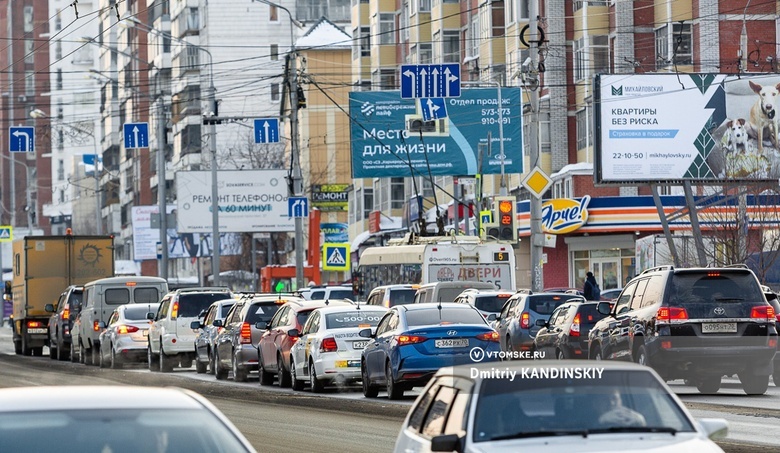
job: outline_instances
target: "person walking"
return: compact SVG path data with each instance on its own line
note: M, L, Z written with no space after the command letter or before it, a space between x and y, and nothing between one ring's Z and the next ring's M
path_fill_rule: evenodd
M598 284L592 272L586 272L586 279L584 283L583 294L586 300L593 301L600 301L600 289Z

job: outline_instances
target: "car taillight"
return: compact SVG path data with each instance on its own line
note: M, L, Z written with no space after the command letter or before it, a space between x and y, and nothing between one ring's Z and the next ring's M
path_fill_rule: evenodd
M520 323L520 327L524 329L528 329L530 326L530 314L527 312L523 312L521 315Z
M751 318L756 319L765 320L772 323L775 319L774 307L767 305L764 306L757 306L752 308L751 313Z
M581 320L580 315L581 314L577 313L574 318L573 322L570 328L569 336L572 337L579 337L580 335L580 326Z
M173 303L171 317L173 319L177 318L179 306L179 302L177 301Z
M69 309L67 306L63 311L61 315L61 319L64 321L70 320L69 319Z
M96 332L100 330L99 323L98 319L93 322L93 330Z
M244 322L241 327L240 334L240 343L243 344L251 344L251 326L248 322Z
M419 343L425 342L427 339L426 337L414 335L396 335L396 340L400 346Z
M39 328L44 327L41 321L28 321L27 323L27 327L30 328Z
M337 351L338 347L335 338L331 337L327 337L322 340L320 347L320 352L333 352Z
M136 332L140 330L137 326L129 325L122 325L118 326L117 331L120 334L126 334Z
M678 307L660 307L657 312L657 321L685 320L689 319L688 317L686 309Z
M498 332L494 331L490 332L487 332L477 335L477 339L485 341L499 342L499 336Z

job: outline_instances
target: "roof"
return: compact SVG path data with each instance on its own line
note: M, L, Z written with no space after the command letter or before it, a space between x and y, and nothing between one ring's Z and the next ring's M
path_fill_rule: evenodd
M295 42L296 49L305 49L310 48L318 50L351 49L352 45L352 36L348 33L324 17L321 17L304 35Z
M168 283L165 279L157 277L139 276L118 276L116 277L111 277L95 280L86 284L85 286L91 286L98 283L103 284L122 284L130 282L145 283Z
M9 412L52 410L99 409L141 409L145 408L162 409L203 409L202 405L188 390L176 388L147 387L133 386L101 386L80 385L76 386L45 386L8 388L0 389L0 413Z

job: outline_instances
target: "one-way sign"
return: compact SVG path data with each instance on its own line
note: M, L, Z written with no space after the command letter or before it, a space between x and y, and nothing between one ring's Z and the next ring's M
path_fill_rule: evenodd
M254 129L255 143L259 144L266 143L275 143L279 142L279 120L275 118L254 119Z
M416 98L436 98L459 97L461 92L460 64L456 63L450 63L448 64L408 65L401 65L400 73L401 75L401 98L407 99Z
M141 148L149 148L149 138L148 123L126 123L123 128L124 140L126 149Z
M445 100L442 98L421 98L419 101L423 119L425 121L429 121L439 119L447 118L447 112Z
M35 152L35 134L34 127L9 127L9 148L10 152Z

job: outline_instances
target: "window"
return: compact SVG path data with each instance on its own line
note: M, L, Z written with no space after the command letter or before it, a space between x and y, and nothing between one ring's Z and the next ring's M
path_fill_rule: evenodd
M62 58L62 45L60 40L57 40L55 44L55 59L57 60L61 60Z
M271 44L270 47L270 59L274 61L278 60L279 56L278 49L278 44Z
M65 191L63 190L59 190L59 203L64 203L65 201Z
M419 13L431 12L431 0L412 0L411 9L411 14L413 15Z
M585 38L580 38L580 39L573 41L573 52L574 56L573 60L574 70L574 80L579 81L585 79L587 76L587 50L585 44Z
M380 36L379 37L380 45L394 44L396 40L394 31L395 25L395 18L394 14L390 13L380 13L379 24L380 27L379 32Z
M668 67L671 62L671 56L669 52L669 29L666 24L655 31L655 41L656 63L656 70Z
M593 74L600 73L609 73L609 39L607 35L590 36L591 53L593 60L592 71Z
M58 159L57 173L57 177L58 181L63 181L64 179L64 175L65 171L64 166L64 160L62 159Z
M577 142L577 149L580 150L590 146L591 142L589 127L588 114L588 109L582 109L576 113Z
M62 90L63 88L63 80L62 69L58 68L56 72L56 89L58 90Z
M624 289L616 303L615 312L618 315L625 312L629 311L632 300L633 293L636 286L636 282L632 282Z
M410 18L408 2L403 2L401 11L399 15L399 30L401 35L400 40L405 43L410 40L410 35L409 16Z
M280 86L279 83L271 83L270 87L271 95L271 100L274 102L279 102L281 98L280 90Z
M363 218L368 218L370 213L374 207L374 192L373 188L368 187L364 188L363 203Z
M578 10L582 9L585 4L592 7L595 6L607 6L607 0L574 0L574 11L578 11Z
M33 17L33 6L25 6L23 14L24 16L24 32L32 32L34 27Z
M642 305L643 296L648 283L649 279L643 279L638 282L637 286L632 299L631 306L631 310L639 309Z
M56 13L55 20L55 31L59 31L62 27L61 10L58 9Z
M468 30L468 42L466 46L467 52L467 56L472 57L477 57L479 54L480 37L479 26L479 15L473 15L471 23Z
M405 201L404 178L400 177L392 177L391 180L391 209L402 209Z
M272 22L279 22L278 9L277 7L273 5L269 5L269 21Z
M433 61L433 56L432 43L418 43L418 64L431 64Z
M130 294L128 288L115 288L113 289L105 289L104 295L105 303L109 305L120 305L130 303Z
M25 94L28 96L33 96L35 93L35 71L25 71Z
M34 63L34 41L31 39L26 39L25 42L25 63L30 63L30 64Z
M442 40L442 57L444 63L460 63L460 32L457 30L444 30Z
M360 36L359 40L360 50L360 57L366 57L370 56L370 35L371 37L370 27L360 27Z
M397 88L396 81L395 73L396 69L382 69L373 74L374 81L374 86L382 90L391 90Z
M454 388L441 386L426 416L421 429L421 433L424 437L431 438L442 433L444 429L447 413L455 398L456 392Z

